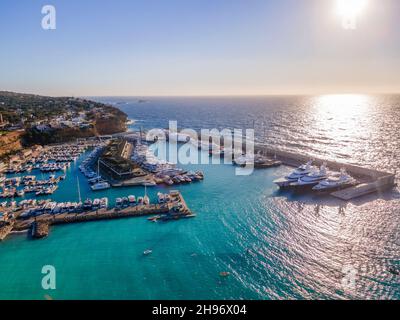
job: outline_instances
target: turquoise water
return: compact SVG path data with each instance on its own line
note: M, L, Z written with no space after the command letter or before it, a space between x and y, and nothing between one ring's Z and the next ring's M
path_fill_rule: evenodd
M205 171L206 181L179 187L192 210L198 214L198 218L170 223L151 223L142 218L54 227L48 239L37 241L28 240L25 235L15 235L0 245L0 274L9 276L0 276L0 298L13 298L41 299L46 293L57 299L96 299L107 298L130 299L251 298L263 298L263 294L255 292L243 283L242 274L225 279L220 278L219 273L223 271L237 272L248 267L248 257L251 257L254 243L245 243L241 241L242 234L235 232L236 223L240 224L244 220L256 220L252 208L257 207L257 199L269 196L275 191L271 181L276 171L260 171L250 177L236 177L232 166L217 165L219 166L195 166ZM49 293L41 289L41 269L43 265L54 265L57 271L57 290ZM72 167L65 182L61 182L60 188L52 198L59 201L73 198L75 184L74 177L75 167ZM136 187L97 193L96 196L108 195L111 199L121 195L138 194L144 194L144 188ZM152 201L156 199L156 193L165 188L147 188ZM236 210L238 199L244 199L250 207ZM90 192L83 178L81 184L82 193L88 196ZM147 249L153 249L153 255L144 258L142 252Z
M205 181L177 187L181 191L190 207L198 216L194 219L165 223L151 223L141 218L53 227L47 239L34 241L28 239L26 235L13 235L0 245L0 299L44 299L46 294L55 299L354 299L400 299L400 277L391 271L400 269L400 217L399 213L400 196L397 190L346 203L329 198L306 195L299 196L279 192L271 181L292 170L285 167L256 171L250 176L235 176L234 167L227 165L200 165L187 168L205 171ZM393 156L400 148L398 139L392 139L392 133L399 131L399 99L379 100L379 104L362 104L363 100L345 112L343 106L337 110L329 104L316 106L293 98L276 98L226 100L220 99L177 100L163 99L140 104L128 99L123 108L132 117L149 128L152 115L146 109L156 110L156 126L166 126L172 109L174 119L186 121L185 126L189 126L191 119L198 127L203 124L205 128L220 127L229 122L238 126L253 119L263 119L270 124L266 133L275 143L298 151L309 150L319 155L394 172L399 166L399 159ZM67 180L62 183L52 198L58 201L78 201L76 174L80 177L80 184L83 196L98 197L107 196L111 199L132 194L139 196L145 194L142 187L115 189L93 194L83 177L77 171L80 159L69 171ZM54 265L57 272L57 290L47 292L41 288L41 268L45 265ZM344 286L345 268L351 266L355 272L354 287ZM169 188L147 188L153 202L158 192ZM142 252L151 248L154 254L144 257ZM221 278L219 273L229 271L230 277ZM231 110L230 117L224 116L226 110ZM196 107L205 112L195 112ZM186 104L192 107L185 111Z
M353 220L354 208L346 208L327 199L314 199L303 196L296 197L278 192L271 180L291 170L286 167L257 171L251 176L235 176L234 167L227 165L201 165L187 167L204 170L206 178L203 182L178 187L193 211L198 215L195 219L166 223L150 223L145 218L141 218L53 227L49 237L43 240L30 240L24 235L14 235L0 245L0 299L43 299L47 294L56 299L259 299L284 298L334 298L367 296L372 293L368 288L372 281L366 277L363 289L356 294L342 291L340 277L343 260L356 258L342 254L350 244L336 244L334 238L348 234L339 224ZM80 176L83 196L93 196L82 176L77 172L78 163L71 167L66 180L52 198L59 201L77 198L75 174ZM57 289L49 292L41 288L41 268L45 265L54 265L57 272ZM105 195L113 199L117 196L133 194L140 195L144 193L143 187L115 189L95 194L99 196ZM398 298L395 283L385 283L387 279L381 284L387 297ZM150 196L154 201L157 192L166 188L147 188ZM230 271L231 277L221 279L219 272ZM146 257L141 253L149 248L154 254Z

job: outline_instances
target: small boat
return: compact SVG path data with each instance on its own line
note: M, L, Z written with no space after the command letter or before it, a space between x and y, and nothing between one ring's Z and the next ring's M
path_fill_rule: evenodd
M154 222L158 222L158 220L162 218L161 217L159 214L158 216L154 216L147 219L149 221Z
M100 208L106 209L108 206L108 199L107 197L103 197L100 202Z
M136 197L133 195L129 195L128 197L129 205L132 206L136 205Z
M170 177L168 176L164 178L163 181L165 184L170 185L170 186L174 184L174 183Z
M121 208L122 206L122 198L117 198L116 201L116 206L117 208Z
M150 200L148 196L146 194L143 198L143 204L145 205L149 205L150 204Z
M84 210L88 210L92 209L92 201L91 199L87 199L84 201L83 208Z
M100 206L100 199L94 199L93 203L93 207L94 209L98 209Z
M147 256L151 254L152 254L153 251L151 250L145 250L143 253L143 255Z
M99 182L91 186L92 191L97 191L109 189L111 187L109 183L107 182Z
M230 276L230 273L228 272L221 272L220 275L220 277L226 277Z
M165 195L163 193L159 192L157 195L158 199L158 203L160 204L165 203Z

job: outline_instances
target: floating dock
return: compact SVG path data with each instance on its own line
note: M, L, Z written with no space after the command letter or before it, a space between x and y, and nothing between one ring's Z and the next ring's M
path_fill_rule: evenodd
M314 163L319 166L326 162L329 168L338 171L342 168L345 168L347 172L359 181L359 185L331 193L331 195L341 200L348 201L367 195L374 193L381 193L390 189L396 186L395 179L395 174L376 170L339 162L326 160L305 154L302 155L260 145L255 145L255 152L260 152L264 155L273 158L282 162L282 164L293 167L297 167L313 159Z

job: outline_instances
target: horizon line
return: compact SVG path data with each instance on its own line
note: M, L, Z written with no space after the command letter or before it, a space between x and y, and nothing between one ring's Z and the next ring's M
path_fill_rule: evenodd
M127 98L131 97L140 98L210 98L249 97L261 97L304 96L317 96L340 95L400 95L400 91L396 92L390 92L386 91L378 92L364 92L360 91L348 92L336 92L314 93L270 93L236 94L147 94L143 95L139 94L133 94L129 95L125 94L121 95L95 95L91 94L79 95L62 95L64 94L56 95L27 91L23 92L19 91L4 89L6 90L0 90L0 92L6 92L23 94L27 94L51 97L58 98L66 97L81 98L106 98L110 97L121 98Z

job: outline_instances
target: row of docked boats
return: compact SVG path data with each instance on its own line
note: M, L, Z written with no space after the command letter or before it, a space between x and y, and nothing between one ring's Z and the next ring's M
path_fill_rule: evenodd
M147 195L145 192L145 194L142 198L141 196L136 198L136 196L134 195L130 195L126 197L121 197L116 199L115 208L119 210L125 208L138 206L145 205L149 205L150 203L150 199Z
M253 166L256 168L269 168L278 167L283 164L282 163L282 162L275 159L271 159L267 157L260 154L243 154L239 156L233 158L233 164L242 167L249 166L247 165Z
M55 175L51 175L48 179L42 180L36 180L36 176L30 176L7 178L1 182L0 181L0 186L2 190L0 194L0 198L13 198L22 197L28 193L34 193L38 196L54 194L53 193L57 190L60 180L64 180L66 176L64 175L57 177ZM17 188L23 186L22 190Z
M13 187L7 188L3 188L2 194L1 192L0 194L0 198L13 198L22 197L27 193L35 193L37 197L38 196L50 195L54 193L58 188L58 184L50 184L52 185L44 186L29 186L25 187L22 189L18 190L17 188Z
M62 162L58 163L54 162L49 162L51 163L46 163L41 165L38 169L42 172L52 172L63 171L65 172L70 166L70 162Z
M35 163L62 162L72 162L76 160L80 155L86 151L86 146L74 144L67 144L63 145L60 145L48 147L40 154L40 156L35 159Z
M5 173L10 174L15 174L28 172L29 173L33 171L34 170L39 170L42 172L49 172L66 171L70 166L70 162L46 162L46 163L24 164L18 164L10 165L5 171Z
M10 174L23 173L27 172L29 173L34 169L35 169L34 165L30 164L10 164L8 168L5 171L5 173Z
M169 205L169 212L148 218L148 220L152 222L165 221L170 221L182 219L193 218L197 216L191 213L185 206L182 202L179 191L171 190L168 195L160 192L157 195L158 203L162 205Z
M82 173L86 178L91 187L92 191L98 191L105 190L111 188L111 185L100 175L99 164L99 157L104 149L104 145L98 145L82 163L79 168ZM93 171L93 167L97 161L97 172Z
M204 179L204 175L202 171L192 172L188 172L182 169L176 167L176 165L163 160L157 158L151 150L148 145L144 144L137 144L135 147L131 156L131 160L138 165L143 169L154 174L154 182L146 182L145 185L150 186L155 186L158 184L165 184L169 186L186 183L196 182Z
M3 177L3 178L4 179L0 178L0 187L8 187L12 186L17 187L21 185L24 186L33 186L40 185L53 184L57 183L61 180L64 180L67 176L63 175L57 177L54 175L50 175L48 179L41 180L37 180L37 177L32 175L28 175L30 176L17 177L7 178Z
M83 202L56 202L49 200L42 201L32 200L25 200L19 203L18 208L25 211L19 216L22 218L28 218L34 216L39 216L45 214L50 214L55 215L69 213L74 214L99 210L108 208L108 198L103 198L99 199L87 199Z
M48 172L64 170L67 168L69 163L74 161L86 150L86 146L66 144L67 145L63 145L47 147L38 155L31 156L22 158L18 161L11 161L8 167L5 171L6 173L11 174L22 173L27 172L29 173L33 170L37 169L43 172Z
M301 166L296 169L288 175L282 178L276 180L273 182L282 189L291 189L301 191L305 191L310 190L320 192L331 192L357 185L358 181L347 173L343 167L339 172L330 171L324 162L320 168L313 166L313 161L309 161L308 163Z
M191 172L185 172L184 170L178 169L174 169L176 170L164 170L155 175L155 179L157 183L163 183L167 185L171 186L175 184L179 184L195 182L200 181L204 179L204 176L203 172L199 171L194 172L190 171Z

